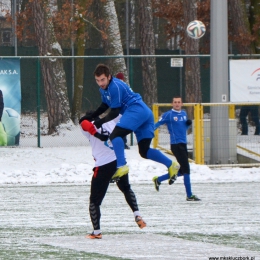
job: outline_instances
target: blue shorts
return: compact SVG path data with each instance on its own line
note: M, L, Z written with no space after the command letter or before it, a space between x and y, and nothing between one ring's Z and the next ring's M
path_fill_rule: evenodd
M143 101L140 101L130 105L124 112L124 113L117 124L119 127L131 130L135 133L138 142L146 138L151 138L151 140L154 136L154 119L153 114L151 110Z

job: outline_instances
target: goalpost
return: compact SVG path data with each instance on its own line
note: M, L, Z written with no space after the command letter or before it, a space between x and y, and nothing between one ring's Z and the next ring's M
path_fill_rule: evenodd
M252 103L184 103L182 108L193 107L193 114L192 127L187 136L187 144L190 160L190 162L194 162L197 164L206 164L212 167L235 166L251 167L252 166L260 166L260 158L259 135L252 135L252 132L255 128L253 124L250 125L251 130L251 134L246 136L241 134L241 130L239 116L240 107L252 105ZM228 164L220 161L218 164L211 163L211 155L210 151L211 147L211 123L210 125L211 117L211 107L222 107L224 106L228 107L228 111L229 123L228 128L229 136L228 140L229 144L228 155ZM155 136L153 140L153 147L160 149L167 153L172 155L170 148L170 137L166 125L161 125L155 132ZM154 119L156 123L162 114L172 108L172 103L154 103L153 108ZM260 102L253 104L260 106ZM217 128L221 128L220 124ZM224 149L222 146L220 149Z

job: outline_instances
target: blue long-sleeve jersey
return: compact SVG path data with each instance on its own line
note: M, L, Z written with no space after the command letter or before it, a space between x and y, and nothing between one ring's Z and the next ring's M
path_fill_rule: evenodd
M137 93L133 92L131 88L126 83L119 79L112 77L107 89L105 90L101 88L99 89L101 94L102 102L106 104L111 108L121 108L120 113L121 114L123 114L127 107L128 107L133 103L142 101L142 97Z
M178 111L171 109L163 114L159 121L155 124L155 130L161 125L166 124L170 135L170 138L171 144L186 143L187 143L187 134L186 132L189 127L186 123L188 118L186 113L184 110Z

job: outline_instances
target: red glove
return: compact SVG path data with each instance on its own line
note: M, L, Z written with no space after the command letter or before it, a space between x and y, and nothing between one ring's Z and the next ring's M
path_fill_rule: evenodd
M97 132L97 131L94 125L90 122L86 120L84 120L81 122L81 126L83 130L88 132L92 135L96 134Z

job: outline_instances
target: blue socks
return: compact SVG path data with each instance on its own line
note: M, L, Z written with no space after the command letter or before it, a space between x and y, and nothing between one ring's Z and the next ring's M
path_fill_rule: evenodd
M161 182L169 179L170 177L168 173L167 174L159 176L158 179L159 182ZM183 175L179 170L178 173L178 177L183 176Z
M158 182L160 182L161 184L161 182L169 179L170 177L168 173L167 174L159 176L158 178Z
M191 185L190 178L190 174L184 174L184 184L186 191L187 197L191 197L192 196Z
M183 174L184 182L185 189L186 191L187 197L191 197L192 196L191 185L190 178L190 174ZM163 175L162 175L158 177L158 182L160 182L160 183L164 181L169 179L169 175L168 173ZM178 176L182 176L183 175L178 173Z
M172 161L162 153L158 150L151 148L150 147L147 153L147 159L150 159L159 163L163 164L168 168L172 165Z
M124 142L122 138L121 137L117 137L113 139L112 142L115 154L117 158L117 167L120 167L126 165L126 162L124 150Z

